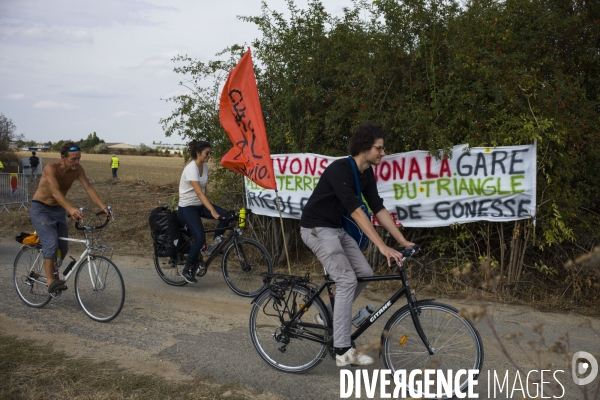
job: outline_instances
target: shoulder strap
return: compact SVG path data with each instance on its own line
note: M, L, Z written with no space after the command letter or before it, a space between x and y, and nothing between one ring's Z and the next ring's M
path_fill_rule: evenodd
M356 164L354 160L351 156L348 156L349 163L350 163L352 168L357 192L358 199L360 204L363 205L362 197L361 192L360 185L358 177L357 168Z

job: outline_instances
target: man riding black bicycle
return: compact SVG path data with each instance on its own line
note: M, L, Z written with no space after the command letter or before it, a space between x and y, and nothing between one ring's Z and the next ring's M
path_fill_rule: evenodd
M407 241L397 228L390 214L383 206L383 201L378 193L372 165L379 165L385 152L384 143L387 133L380 125L368 122L360 125L351 136L348 147L352 160L345 158L333 162L327 167L303 210L300 223L302 240L313 252L321 262L326 272L336 283L336 293L333 314L333 340L336 356L336 365L340 367L351 365L368 365L374 362L373 358L363 354L351 347L352 304L368 283L357 283L357 277L368 277L373 275L373 271L355 240L343 230L342 225L344 210L348 211L360 228L387 259L389 266L392 258L400 263L402 259L402 254L384 243L361 208L358 198L351 161L355 162L361 191L367 203L383 227L404 247L412 248L414 243Z

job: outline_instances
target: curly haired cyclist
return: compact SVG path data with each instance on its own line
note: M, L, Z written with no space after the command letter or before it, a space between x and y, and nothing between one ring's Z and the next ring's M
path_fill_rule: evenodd
M336 283L336 293L333 314L333 334L337 366L356 365L368 365L374 363L374 359L351 348L351 335L352 303L368 283L357 283L357 277L368 277L373 275L373 271L354 239L346 233L342 227L342 221L344 210L348 211L362 230L390 263L391 257L400 262L402 256L399 252L386 245L377 233L360 207L351 164L346 157L332 163L326 168L303 210L300 223L302 240L312 250L323 265L325 270ZM384 228L403 246L412 248L414 244L406 240L383 205L383 201L378 193L374 174L371 166L380 164L382 155L386 153L383 146L387 133L380 125L368 122L359 126L352 135L348 145L348 149L357 166L362 194Z
M58 237L68 237L68 227L66 219L66 214L75 220L83 219L83 214L66 199L66 195L75 180L79 180L91 200L97 205L109 216L110 212L100 198L97 192L91 185L80 162L82 149L73 142L66 142L60 148L61 161L48 164L43 170L38 188L33 197L30 213L33 225L40 239L42 246L43 260L49 293L53 293L57 291L66 289L65 282L55 278L54 261L57 249L61 249L61 254L64 259L68 251L68 245L66 241L59 241Z

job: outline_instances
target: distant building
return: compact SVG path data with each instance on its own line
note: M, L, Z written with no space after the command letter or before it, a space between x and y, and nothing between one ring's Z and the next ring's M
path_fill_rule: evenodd
M111 150L121 150L134 149L137 147L122 143L106 143L107 148Z
M154 149L159 149L163 150L166 149L178 151L182 151L187 148L187 145L183 144L162 144L162 142L156 143L156 142L151 145L147 146L150 147Z

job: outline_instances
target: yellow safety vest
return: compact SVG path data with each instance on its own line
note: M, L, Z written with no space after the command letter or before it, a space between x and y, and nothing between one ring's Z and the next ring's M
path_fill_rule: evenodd
M117 157L113 157L112 160L111 168L118 168L119 166L119 161Z
M3 169L4 167L2 162L0 160L0 169Z

